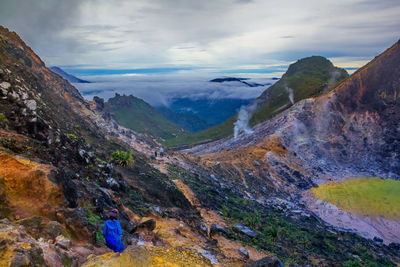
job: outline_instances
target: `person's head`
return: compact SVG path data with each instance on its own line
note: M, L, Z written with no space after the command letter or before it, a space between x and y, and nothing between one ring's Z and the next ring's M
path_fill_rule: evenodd
M119 218L118 217L119 211L117 209L113 209L109 214L108 217L109 215L109 219L115 220Z

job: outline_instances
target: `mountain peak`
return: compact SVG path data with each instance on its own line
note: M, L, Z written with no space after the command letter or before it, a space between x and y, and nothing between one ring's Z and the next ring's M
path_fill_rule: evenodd
M343 69L334 66L331 61L324 57L320 56L311 56L299 60L289 66L287 71L280 80L263 92L256 101L257 105L257 109L251 120L252 124L256 124L264 121L270 118L294 104L294 103L306 98L322 95L333 89L339 82L348 77L347 71Z
M15 58L29 67L44 67L45 65L44 63L33 51L17 34L4 27L0 25L0 45L7 51L15 57ZM4 60L6 59L1 59Z

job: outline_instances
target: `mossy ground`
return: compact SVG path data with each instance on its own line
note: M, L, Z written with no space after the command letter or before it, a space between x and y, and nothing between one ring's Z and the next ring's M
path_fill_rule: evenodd
M396 220L400 220L400 181L388 179L384 179L373 177L358 177L356 178L350 178L340 182L322 184L312 190L313 195L318 199L334 204L339 208L346 211L365 216L381 216L388 219Z

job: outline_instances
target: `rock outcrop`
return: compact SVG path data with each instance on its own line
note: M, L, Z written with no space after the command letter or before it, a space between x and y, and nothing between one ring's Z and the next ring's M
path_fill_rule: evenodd
M72 252L67 247L54 244L50 240L48 241L41 238L37 240L28 234L24 226L16 226L11 224L7 219L0 220L0 265L3 266L78 266L78 259L76 253Z
M3 210L9 210L6 214L1 214L2 216L6 215L18 218L27 218L35 215L46 216L51 216L57 210L65 204L65 201L61 187L51 180L51 172L54 167L44 164L40 164L36 162L6 154L0 152L0 173L1 193L3 200L0 205L3 206Z

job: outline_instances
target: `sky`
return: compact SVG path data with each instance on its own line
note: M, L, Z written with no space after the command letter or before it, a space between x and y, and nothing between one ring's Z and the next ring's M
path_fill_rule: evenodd
M68 69L76 74L86 75L82 69L119 69L128 70L124 74L143 72L164 69L172 69L176 72L191 71L209 73L272 77L281 74L289 64L300 58L313 55L322 55L332 60L335 65L353 70L361 66L386 49L400 38L400 0L303 0L153 0L149 1L134 0L0 0L0 24L18 33L39 55L49 65L57 65Z

